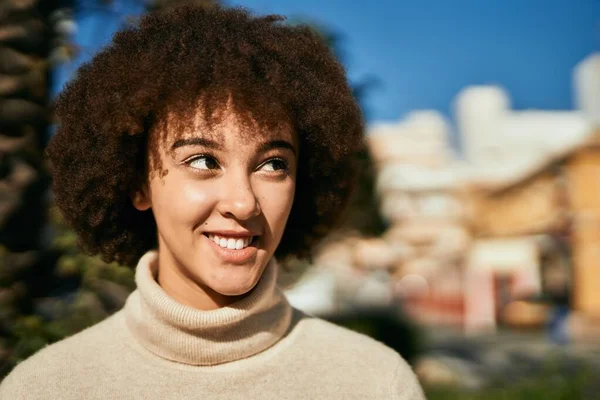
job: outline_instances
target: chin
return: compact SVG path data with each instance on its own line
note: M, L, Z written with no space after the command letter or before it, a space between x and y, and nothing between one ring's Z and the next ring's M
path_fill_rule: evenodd
M223 273L219 274L222 278L214 280L209 286L213 291L225 296L241 296L251 291L256 285L260 279L261 275L260 273L256 273L252 270L247 270L237 267L232 271L230 270Z

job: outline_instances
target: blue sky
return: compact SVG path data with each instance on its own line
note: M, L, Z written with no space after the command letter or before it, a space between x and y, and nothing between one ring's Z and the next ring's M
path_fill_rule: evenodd
M573 67L589 53L600 50L600 0L314 0L225 0L227 4L245 6L259 13L279 13L295 18L303 18L325 26L343 36L342 48L350 79L355 82L371 77L379 81L366 98L368 121L395 120L416 109L436 109L450 116L451 100L462 87L472 84L500 84L510 92L514 108L569 109L573 106L571 76ZM57 93L79 65L110 40L114 31L122 26L127 16L139 14L144 9L142 0L117 0L96 5L99 0L76 0L76 18L79 24L76 41L82 50L75 61L54 69L53 95Z
M400 0L240 0L226 2L235 5L243 5L259 13L278 13L293 17L304 17L331 28L344 36L343 50L346 54L346 63L351 81L372 75L379 80L380 86L373 89L367 99L369 120L394 120L415 109L437 109L449 115L451 98L465 85L491 83L500 84L510 92L514 108L569 109L573 107L571 72L575 64L593 51L600 50L600 0L414 0L410 1Z

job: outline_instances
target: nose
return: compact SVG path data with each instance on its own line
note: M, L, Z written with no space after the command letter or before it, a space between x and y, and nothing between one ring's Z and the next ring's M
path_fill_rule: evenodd
M221 189L223 193L217 207L218 211L224 216L230 218L234 218L238 220L247 220L253 217L260 215L261 212L260 205L253 190L249 179L244 173L231 173L228 179L223 179L223 184Z

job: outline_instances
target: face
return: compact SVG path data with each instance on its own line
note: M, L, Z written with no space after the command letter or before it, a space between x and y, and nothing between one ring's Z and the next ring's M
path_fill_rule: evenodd
M254 123L241 123L234 113L228 113L219 124L209 129L199 115L195 127L182 135L167 131L166 139L157 144L161 167L167 174L150 174L147 186L133 197L134 206L140 210L151 208L158 228L159 255L159 283L167 293L180 302L201 309L214 309L231 303L250 291L257 283L280 242L292 205L295 191L298 145L295 135L289 126L267 131Z

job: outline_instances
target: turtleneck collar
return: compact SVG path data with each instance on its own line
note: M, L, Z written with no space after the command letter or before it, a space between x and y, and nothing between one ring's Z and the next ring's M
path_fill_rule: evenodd
M284 336L290 324L291 318L291 308L284 295L276 285L278 267L274 259L268 265L258 283L248 296L226 307L209 311L199 310L177 302L166 293L157 282L158 270L158 252L152 249L141 257L135 271L136 290L130 294L124 307L126 324L137 341L151 352L168 360L193 365L213 365L225 363L248 357L263 351L274 344Z

